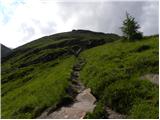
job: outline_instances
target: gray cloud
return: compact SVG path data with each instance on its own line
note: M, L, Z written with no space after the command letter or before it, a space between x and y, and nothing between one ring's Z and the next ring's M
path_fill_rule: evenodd
M36 25L42 34L47 35L54 33L56 30L53 28L57 25L56 24L55 25L53 21L49 21L45 23L47 24L43 25L42 26L41 20L32 20L33 24Z
M27 42L28 39L35 34L35 31L33 27L29 26L26 25L28 24L23 23L21 26L22 30L24 35L22 39L23 42Z
M48 0L44 2L41 0L37 0L36 2L32 1L24 0L23 4L17 4L13 7L9 7L12 6L7 4L6 5L5 9L12 10L13 12L9 18L4 14L0 17L0 31L1 35L0 38L0 42L10 47L16 47L31 41L40 37L56 33L69 31L73 29L86 29L100 32L111 33L116 33L121 35L121 30L119 29L122 25L122 21L124 20L125 16L125 12L128 11L131 15L135 17L136 20L141 26L140 30L146 35L158 34L159 23L158 16L159 15L158 10L159 6L157 1L134 1L136 2L130 1L131 2L123 1L113 1L107 2L102 0L101 2L79 2L53 2L53 0ZM2 12L3 9L0 9L0 15ZM4 24L3 20L7 20Z
M140 24L141 28L140 30L146 35L159 33L158 32L158 25L159 27L158 20L158 2L154 1L155 2L146 2L142 1L130 2L124 2L120 1L122 2L105 2L85 3L72 3L68 4L64 3L60 3L60 7L62 11L63 14L60 14L63 19L67 19L71 17L74 17L78 19L74 26L75 28L88 29L105 32L112 32L116 33L121 34L121 32L119 28L122 24L122 22L125 17L125 13L126 11L130 13L131 15L135 17L136 21Z

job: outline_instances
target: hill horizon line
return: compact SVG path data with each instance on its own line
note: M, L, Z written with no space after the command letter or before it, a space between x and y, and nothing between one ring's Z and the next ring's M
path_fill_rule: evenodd
M109 32L103 32L87 29L71 29L73 30L61 32L53 33L49 35L45 35L34 39L30 41L15 47L11 47L3 43L0 43L1 44L7 47L8 48L12 49L13 50L25 45L40 39L43 38L47 37L61 34L65 33L74 32L80 33L81 32L92 33L107 34L114 34L120 36L121 37L123 36L117 33ZM156 36L160 34L159 33L155 33L155 34L148 35L144 35L144 37L152 36Z

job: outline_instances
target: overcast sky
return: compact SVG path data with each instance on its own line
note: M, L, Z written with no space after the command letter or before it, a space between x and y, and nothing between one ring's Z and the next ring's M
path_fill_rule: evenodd
M156 34L158 33L159 23L158 17L159 13L158 8L159 8L158 1L140 1L132 2L122 1L118 2L114 1L107 2L107 0L100 0L102 2L97 2L98 0L94 0L92 3L91 0L87 0L87 2L82 2L85 0L76 0L79 2L72 2L75 0L69 0L68 2L64 2L64 0L59 0L62 2L57 2L54 0L0 0L0 43L12 48L19 46L43 36L49 35L60 32L69 31L73 29L86 29L100 32L121 34L120 28L123 20L125 16L125 12L128 11L131 15L135 17L136 21L140 24L141 28L140 30L146 35Z

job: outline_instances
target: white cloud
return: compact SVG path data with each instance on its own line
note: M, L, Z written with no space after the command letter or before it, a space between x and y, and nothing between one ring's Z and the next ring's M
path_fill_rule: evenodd
M47 34L48 34L47 30L45 34L43 31L43 29L51 29L51 27L55 27L48 24L53 22L58 18L57 15L57 7L56 3L49 5L51 4L44 4L41 2L36 2L26 1L25 3L18 6L14 9L14 12L8 23L7 23L3 25L1 23L0 31L1 35L0 38L2 43L10 47L15 47L23 44L37 38ZM53 20L54 16L56 18ZM52 33L54 32L56 31L52 31ZM8 8L10 9L9 6ZM51 16L53 17L50 17Z
M68 31L74 29L88 29L96 31L107 32L111 32L120 33L119 27L121 26L121 23L124 18L125 12L126 10L134 16L138 21L141 25L141 30L146 34L152 34L158 32L158 2L103 2L99 2L94 3L88 2L54 2L50 0L4 0L0 0L0 34L1 32L0 38L0 42L5 45L9 47L16 47L38 38L47 35L53 34L59 32Z
M159 13L157 12L159 12L158 7L159 9L158 2L147 2L145 6L143 8L143 13L144 13L141 18L141 22L142 20L141 24L142 28L141 29L144 33L148 35L157 33L159 28L159 21L158 17Z

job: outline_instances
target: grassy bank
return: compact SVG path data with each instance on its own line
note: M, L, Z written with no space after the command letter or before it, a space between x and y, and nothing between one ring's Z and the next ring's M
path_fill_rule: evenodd
M158 37L147 37L142 40L133 42L123 41L119 41L87 50L82 53L81 57L85 59L86 63L81 73L81 79L85 85L91 88L94 94L98 99L98 105L93 113L88 115L88 118L103 118L104 110L104 106L109 106L114 110L118 112L126 115L130 118L158 118L158 106L159 102L158 97L158 87L147 80L141 80L140 77L144 75L149 73L158 74L159 65L158 50Z
M25 67L23 70L17 72L17 75L13 74L12 78L13 80L9 82L2 84L2 95L3 93L2 100L2 118L33 118L40 114L45 108L52 106L56 106L67 93L66 94L65 90L68 86L68 79L70 78L70 74L74 60L74 59L75 58L72 57L61 60L58 60L41 65L29 66L29 68ZM29 69L29 73L26 72ZM25 73L25 75L21 74Z

